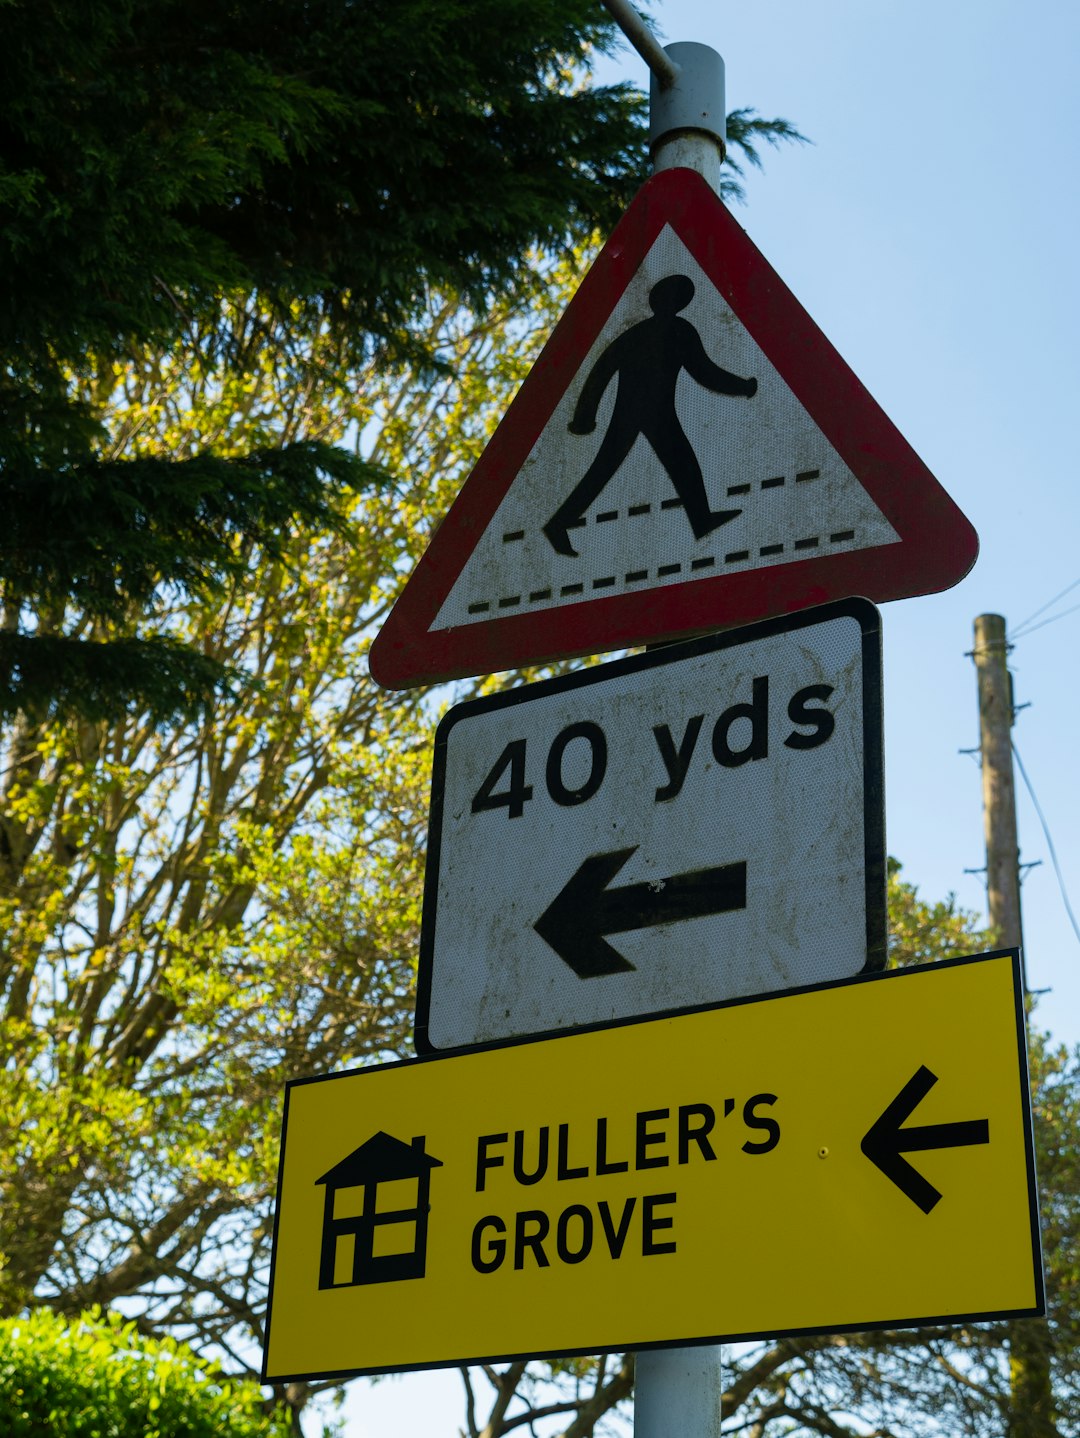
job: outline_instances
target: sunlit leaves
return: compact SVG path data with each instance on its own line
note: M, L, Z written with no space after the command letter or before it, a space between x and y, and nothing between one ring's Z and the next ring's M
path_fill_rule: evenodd
M138 1334L135 1322L94 1310L70 1324L44 1311L0 1322L0 1405L8 1438L35 1438L46 1431L55 1438L216 1438L285 1438L289 1426L282 1416L265 1416L258 1387L253 1383L234 1384L224 1379L219 1369L168 1337L157 1341Z

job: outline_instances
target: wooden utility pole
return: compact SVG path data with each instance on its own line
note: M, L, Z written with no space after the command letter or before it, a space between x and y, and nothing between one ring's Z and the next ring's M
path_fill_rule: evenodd
M1015 714L1004 617L985 613L975 619L973 656L977 671L980 726L980 747L989 921L998 945L1022 948L1019 854L1011 732ZM1054 1415L1051 1379L1049 1327L1045 1319L1022 1319L1009 1324L1010 1393L1005 1438L1058 1438ZM1026 963L1021 956L1025 996L1029 992Z
M1022 948L1018 842L1011 732L1014 717L1012 681L1007 664L1008 647L1003 616L985 613L975 619L973 655L977 672L980 725L980 748L989 918L996 942L1001 946ZM1025 965L1023 969L1025 994L1028 990Z

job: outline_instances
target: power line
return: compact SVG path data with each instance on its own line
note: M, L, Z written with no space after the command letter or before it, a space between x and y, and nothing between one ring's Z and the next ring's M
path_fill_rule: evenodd
M1080 578L1077 578L1059 593L1038 608L1015 628L1010 637L1015 640L1020 637L1028 625L1078 586L1080 586Z
M1040 623L1032 625L1021 633L1015 632L1010 636L1014 642L1019 638L1025 638L1043 627L1080 610L1080 603L1044 620Z
M1046 819L1016 745L1014 741L1011 748L1017 765L1042 827L1066 911L1077 939L1080 943L1080 927L1073 912L1055 848Z

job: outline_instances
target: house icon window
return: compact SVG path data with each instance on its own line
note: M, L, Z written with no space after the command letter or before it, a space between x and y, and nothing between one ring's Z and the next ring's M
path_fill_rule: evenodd
M424 1277L425 1268L431 1170L443 1163L424 1152L425 1137L415 1137L407 1144L381 1130L315 1181L326 1186L318 1288L325 1289Z

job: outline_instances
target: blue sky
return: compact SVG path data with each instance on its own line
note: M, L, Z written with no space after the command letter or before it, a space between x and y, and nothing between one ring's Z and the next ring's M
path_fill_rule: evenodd
M767 153L764 174L750 174L737 218L980 533L981 557L967 580L944 594L884 605L886 802L888 847L927 900L955 893L961 906L982 913L984 853L979 770L961 751L979 742L971 628L976 614L1003 613L1011 631L1080 577L1078 201L1080 6L1069 0L771 0L766 4L720 5L703 0L667 0L650 6L666 42L689 39L714 46L727 62L727 108L745 105L792 120L814 144ZM1080 914L1080 609L1019 637L1011 659L1020 714L1015 740L1045 815L1074 907ZM1021 858L1032 863L1023 891L1029 982L1043 990L1036 1020L1066 1043L1080 1042L1080 943L1066 915L1043 832L1029 796L1020 790ZM463 1422L460 1378L451 1371L352 1385L346 1438L455 1438ZM602 66L601 77L648 84L644 63L629 49ZM1035 624L1080 603L1080 584Z
M701 39L722 51L728 67L728 108L745 104L793 119L814 145L769 156L765 175L752 177L738 218L972 522L981 536L981 557L969 577L950 592L884 606L886 800L888 847L927 898L955 892L965 908L984 909L982 877L965 873L984 864L979 771L973 759L957 752L978 742L972 639L973 617L988 610L1005 615L1010 631L1080 576L1080 506L1074 430L1077 409L1076 146L1080 131L1074 69L1080 49L1080 10L1067 4L780 3L720 17L712 7L672 1L658 12L670 37ZM1074 906L1080 903L1079 770L1075 756L1080 611L1018 639L1012 658L1018 703L1028 703L1015 730L1016 743L1046 817ZM1080 943L1069 925L1036 812L1020 794L1021 858L1043 861L1024 881L1024 919L1030 984L1045 989L1037 1017L1065 1041L1080 1041ZM1043 618L1080 602L1079 588Z

